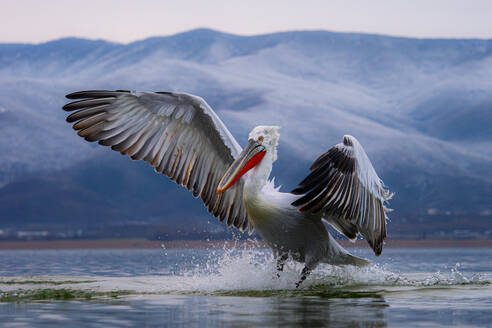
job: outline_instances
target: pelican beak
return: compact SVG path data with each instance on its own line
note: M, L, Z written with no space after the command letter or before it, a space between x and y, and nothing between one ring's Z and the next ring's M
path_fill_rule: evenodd
M248 139L248 144L243 150L236 160L232 164L226 172L220 181L218 185L217 192L219 194L233 186L244 174L258 164L266 153L265 147L258 142L252 139Z

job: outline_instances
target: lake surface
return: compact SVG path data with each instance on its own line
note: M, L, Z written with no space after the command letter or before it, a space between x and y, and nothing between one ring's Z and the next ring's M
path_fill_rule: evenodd
M387 327L492 327L492 248L479 248L385 249L381 257L375 258L368 249L351 249L352 253L370 259L375 264L364 269L320 265L298 290L293 287L303 266L293 262L289 263L280 277L276 277L274 260L269 249L247 249L232 249L78 250L0 251L0 327L7 327L223 327Z

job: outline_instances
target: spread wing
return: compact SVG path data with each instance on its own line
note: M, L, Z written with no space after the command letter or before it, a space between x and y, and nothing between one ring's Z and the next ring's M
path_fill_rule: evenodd
M153 166L156 172L163 174L192 192L195 197L200 197L207 208L214 216L243 231L250 225L243 201L243 184L240 180L227 193L217 194L216 190L220 179L235 158L241 153L241 148L224 124L206 102L200 98L186 93L159 92L98 91L79 91L66 96L70 99L82 99L65 105L63 109L72 113L67 117L67 122L74 123L73 128L78 131L78 135L91 142L95 141L135 160L143 160Z
M314 214L318 213L348 237L354 239L359 232L366 238L377 256L381 253L384 240L386 236L386 214L388 210L385 206L385 202L390 199L392 195L377 175L363 148L355 137L346 135L343 139L343 143L339 143L318 158L310 168L311 172L292 193L301 196L291 205L299 207L299 211L309 211Z

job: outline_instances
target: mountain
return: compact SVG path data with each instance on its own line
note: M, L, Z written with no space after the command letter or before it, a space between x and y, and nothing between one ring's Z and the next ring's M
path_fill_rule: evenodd
M64 121L66 115L60 108L66 101L64 94L83 89L117 89L190 92L201 96L216 110L241 145L245 143L248 133L255 125L272 124L282 126L278 160L273 173L284 191L288 191L307 175L310 162L348 134L356 136L365 148L379 175L396 195L390 205L394 210L389 230L396 232L414 223L427 233L460 229L481 231L492 230L492 78L492 40L416 39L320 31L290 32L245 37L200 29L166 37L156 37L124 45L98 40L67 38L41 44L0 44L0 229L46 227L62 230L119 224L123 222L163 224L188 229L220 230L216 224L201 225L206 219L215 222L197 200L143 163L135 163L106 149L88 143L79 138Z

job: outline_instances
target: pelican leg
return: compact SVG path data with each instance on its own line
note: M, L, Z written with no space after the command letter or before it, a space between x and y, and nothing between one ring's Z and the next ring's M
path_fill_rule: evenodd
M300 284L308 277L311 272L311 269L307 266L305 266L302 271L301 274L300 280L296 283L296 288L299 288Z
M276 270L277 268L277 275L278 279L280 277L280 273L278 272L282 272L284 268L284 265L288 258L288 256L287 254L283 254L277 257L277 259Z

